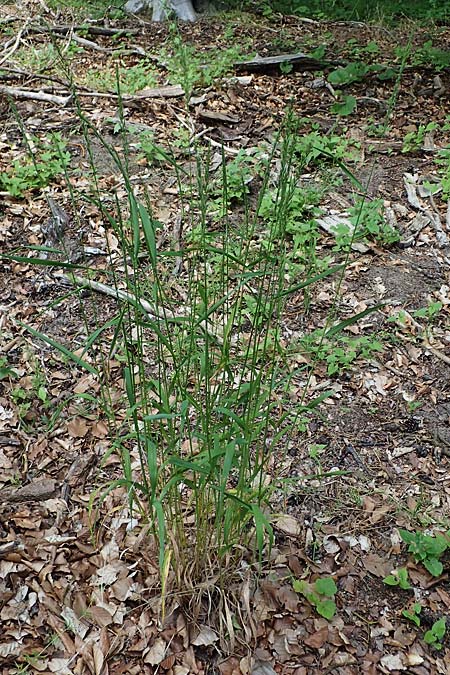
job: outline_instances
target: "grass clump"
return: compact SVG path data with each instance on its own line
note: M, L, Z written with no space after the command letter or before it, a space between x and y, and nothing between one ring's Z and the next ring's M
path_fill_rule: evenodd
M183 250L157 248L157 231L160 225L153 216L148 195L132 190L124 158L97 135L116 164L126 190L126 200L115 197L107 203L97 181L95 161L92 156L93 192L90 196L72 193L74 212L80 212L80 200L93 202L119 243L123 263L106 269L111 288L123 305L115 317L89 334L81 356L33 329L34 336L42 338L78 365L103 381L102 406L110 425L111 451L121 456L122 475L97 494L101 502L113 490L126 491L130 512L138 513L157 541L162 578L180 584L188 569L193 585L212 569L233 570L243 555L253 550L255 560L261 560L272 540L269 497L278 484L273 462L280 462L283 445L297 411L280 406L292 376L286 369L281 320L290 289L286 288L287 248L286 218L301 168L296 162L296 124L292 119L276 140L260 180L260 189L252 208L245 208L237 235L229 219L231 200L235 199L235 168L222 167L222 216L215 224L217 237L210 239L209 195L218 191L209 174L209 150L196 147L196 171L190 174L167 155L178 181L181 213L189 230L195 228L196 240ZM276 187L271 185L272 214L261 246L257 236L262 198L268 188L275 159L280 167ZM113 351L121 365L123 388L120 413L108 396L118 383L108 380L108 362ZM183 304L171 289L171 266L180 257L185 298ZM87 147L91 147L94 129L84 120ZM90 287L93 271L83 285ZM304 286L314 281L305 277Z

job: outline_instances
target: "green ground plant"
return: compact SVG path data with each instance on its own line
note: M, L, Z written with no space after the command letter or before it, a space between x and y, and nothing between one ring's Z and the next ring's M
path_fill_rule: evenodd
M292 218L299 207L308 213L312 196L299 190L299 177L305 168L298 155L298 121L290 117L263 164L253 208L244 208L241 226L237 230L230 221L229 210L224 210L212 241L209 224L211 180L203 148L196 148L197 169L193 177L168 156L179 182L183 213L198 236L185 250L157 250L156 242L158 225L145 194L137 197L130 184L126 160L98 134L79 110L88 149L92 144L92 135L103 144L118 168L127 189L127 202L106 200L97 185L95 159L92 154L93 194L78 194L71 185L74 212L80 211L80 202L94 203L122 249L122 273L114 267L108 270L113 288L127 288L118 297L122 305L115 317L92 332L86 327L87 340L82 355L30 327L31 333L62 353L70 362L100 378L111 350L120 355L124 387L122 404L127 410L127 429L116 420L116 409L108 395L116 385L103 376L104 392L101 398L112 441L111 452L117 453L122 463L122 475L92 497L93 510L112 491L123 489L128 496L130 510L140 514L157 540L163 590L171 569L177 579L184 579L187 568L193 584L211 568L230 571L249 547L260 560L273 539L270 512L271 493L280 486L269 471L273 453L295 426L297 418L320 403L324 396L298 409L281 410L276 402L286 396L293 373L285 370L286 350L280 340L280 323L285 303L292 294L337 271L331 267L318 276L305 270L302 283L289 286L289 250L295 229ZM221 188L225 205L240 195L248 162L240 159L229 170L224 162ZM185 264L186 303L182 307L166 282L168 265L181 255ZM263 200L270 193L270 219L264 216ZM45 260L46 265L62 266L71 275L71 264ZM273 166L277 166L276 189L271 185ZM195 513L194 524L185 519L189 512ZM26 260L43 265L43 260L31 257ZM322 598L327 608L333 598ZM132 457L137 452L139 467ZM264 237L259 236L264 222ZM103 339L112 330L112 338ZM89 274L84 284L89 288Z
M104 458L105 465L113 452L121 461L121 474L97 490L91 501L92 520L108 495L117 494L150 534L148 545L157 547L163 608L169 584L195 594L198 583L214 576L223 589L244 558L259 564L269 552L273 541L272 494L284 484L272 465L281 465L288 438L331 392L325 392L312 401L289 406L289 388L297 370L288 366L290 354L282 337L284 308L292 294L305 293L318 281L336 274L337 298L346 263L336 266L318 259L316 213L323 188L306 188L302 182L306 167L337 181L349 176L362 193L362 186L343 164L352 158L353 144L336 134L322 135L317 128L303 135L304 122L289 113L267 152L248 158L243 154L222 164L220 181L210 175L211 148L203 146L201 139L189 139L195 172L161 149L156 150L150 134L147 153L151 161L166 161L178 186L178 208L186 231L178 246L157 244L161 223L153 216L151 195L130 181L128 131L119 102L119 118L116 129L123 148L108 143L84 114L75 97L91 170L89 193L68 180L73 213L80 213L86 204L95 209L104 231L115 235L121 260L100 270L118 306L114 315L94 328L85 320L82 349L61 343L30 325L28 331L64 356L72 367L89 372L100 385L100 410L108 425L110 447ZM309 341L314 359L323 359L331 375L348 368L358 356L367 358L382 347L369 336L350 338L340 333L376 307L336 323L336 306L332 307L323 330ZM196 84L225 73L230 63L199 68L202 59L176 37L169 72L184 86L187 100ZM81 278L76 265L39 257L36 251L10 259L64 270L77 290L83 318L86 289L96 292L97 269L84 267ZM311 588L301 585L297 589L327 618L334 616L336 587L332 579L318 579ZM121 195L102 189L94 151L94 140L110 156L124 191ZM109 364L114 354L121 368L121 378L112 377ZM70 171L60 144L57 153L67 179ZM174 285L171 270L176 262L182 293ZM37 389L41 404L49 402L46 385ZM110 238L104 237L109 261L118 260L109 248ZM237 223L231 207L237 201L241 207ZM211 215L211 199L219 204L214 219ZM358 229L363 208L360 204L354 227ZM29 403L22 393L17 393L19 405ZM294 280L293 267L300 272Z
M423 145L426 134L436 130L439 128L439 124L433 121L425 125L419 125L417 131L413 131L406 134L403 140L402 152L406 154L407 153L415 152L421 149Z
M445 201L450 199L450 147L443 149L439 151L436 159L436 163L439 169L440 177L440 182L442 190L441 197Z
M384 216L384 207L382 199L367 200L363 198L358 198L353 206L349 209L349 220L351 225L344 223L339 224L335 227L334 232L336 239L336 250L347 250L353 241L364 240L371 240L383 245L390 245L399 241L399 233L386 220Z
M7 357L0 357L0 381L8 379L14 379L18 377L17 373L11 365L10 367Z
M169 82L173 84L178 84L183 87L187 101L195 89L201 87L207 87L217 83L220 79L232 73L234 64L247 58L251 58L252 54L244 53L245 45L233 46L219 51L204 51L200 52L193 46L185 42L179 32L176 24L172 23L169 28L168 48L161 51L161 60L167 69Z
M441 49L440 47L435 47L432 40L430 40L425 42L422 46L412 51L402 46L397 47L395 51L396 56L400 59L404 58L406 54L408 64L414 66L425 66L432 67L438 72L450 67L450 51Z
M447 618L443 617L433 623L431 629L427 630L424 635L424 639L425 643L430 645L439 650L442 649L443 645L442 642L446 634L447 630L447 624L446 619Z
M418 627L419 627L421 623L420 614L422 610L422 605L419 603L413 603L411 609L406 609L402 611L402 616L403 616L411 621Z
M450 531L444 534L437 533L433 535L428 535L421 532L415 532L411 533L406 530L398 530L402 539L408 546L408 552L412 554L416 562L420 562L432 576L440 576L443 571L443 565L440 559L444 553L450 546Z
M450 10L446 0L431 0L427 2L420 0L415 0L411 3L406 0L380 0L368 3L367 0L354 0L350 3L345 0L310 0L306 2L302 0L258 0L258 6L264 15L269 16L274 12L278 12L322 19L369 21L381 22L391 24L402 21L407 17L424 22L437 21L442 22L450 19Z
M442 617L433 623L430 629L425 632L423 638L425 643L428 644L438 650L443 649L443 640L447 631L447 617ZM402 616L406 618L418 627L421 627L421 622L422 604L415 602L410 609L406 609L402 611Z
M340 87L363 80L367 75L372 74L376 75L378 79L383 80L391 79L395 76L395 72L392 68L379 64L375 64L369 65L360 61L356 62L350 63L331 72L328 76L328 81L334 86Z
M349 337L340 335L334 336L331 339L323 338L323 331L319 330L304 337L301 342L301 347L305 352L313 357L314 363L319 362L325 363L328 375L337 375L351 369L358 359L370 359L375 354L381 352L384 348L382 343L374 336L369 336Z
M403 590L408 590L412 587L409 582L409 574L407 568L401 566L383 579L383 583L390 586L397 586Z
M334 617L336 610L335 596L337 592L337 587L333 577L320 577L311 584L303 580L293 580L293 587L294 591L303 595L316 610L318 614L330 621Z
M66 142L58 132L43 140L33 136L27 141L28 147L20 158L14 158L9 168L5 171L0 173L0 189L7 191L12 197L20 197L29 190L37 190L47 186L57 176L63 174L70 160L70 155L66 149Z
M116 92L119 91L124 94L133 94L146 88L156 87L158 83L158 73L153 63L143 60L132 66L118 66L107 69L94 67L87 70L81 82L95 90Z

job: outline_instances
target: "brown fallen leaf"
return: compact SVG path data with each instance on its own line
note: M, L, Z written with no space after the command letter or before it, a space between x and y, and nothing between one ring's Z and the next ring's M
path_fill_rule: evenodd
M308 637L304 638L303 642L308 646L312 648L318 649L324 645L328 638L328 626L324 626L324 627L320 629Z
M297 519L292 516L285 514L279 514L272 517L272 522L275 527L285 534L295 537L300 536L302 530L300 523Z

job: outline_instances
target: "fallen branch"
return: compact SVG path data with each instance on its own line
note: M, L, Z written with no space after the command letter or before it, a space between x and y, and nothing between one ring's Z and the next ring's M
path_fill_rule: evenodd
M119 95L111 92L106 92L90 91L83 87L84 91L77 90L76 95L79 97L92 97L96 98L121 99L122 104L125 106L129 106L137 101L148 98L174 98L184 96L184 89L179 85L171 85L169 86L145 89L133 95L129 94L123 94Z
M154 306L144 299L137 296L126 291L114 288L103 283L77 276L61 275L58 278L70 284L75 284L81 287L89 289L131 304L138 305L143 309L150 319L160 319L170 321L175 321L182 317L184 314L176 315L170 310L164 309L162 313L158 313ZM186 308L180 308L182 312Z
M98 52L112 54L118 51L118 47L103 47L97 43L80 36L74 31L69 33L68 44L73 41L86 49L91 49ZM145 56L146 54L145 50L139 47L130 48L121 50L121 55L127 54ZM57 33L54 37L61 39L67 37L67 34Z
M63 97L39 91L40 92L26 90L0 85L0 93L2 93L13 98L17 98L33 100L38 100L64 106L67 105L72 98L72 94Z
M12 68L8 66L2 66L0 76L3 79L12 79L17 80L19 76L26 78L30 81L37 80L48 82L54 85L61 85L64 89L64 95L70 87L70 83L54 76L33 73L19 68Z
M177 314L167 308L161 308L160 312L146 300L126 291L115 288L99 282L82 277L65 275L63 274L57 278L72 285L75 285L92 290L125 302L140 306L147 315L150 320L158 319L166 322L178 322L188 316L189 308L185 306L180 306ZM219 326L215 332L211 330L211 326L207 320L199 321L197 325L220 343L223 343L223 336Z
M278 69L282 65L290 65L294 68L308 70L321 70L327 66L343 65L341 61L326 61L320 60L302 53L296 53L294 54L284 54L275 56L265 57L256 56L253 60L241 62L235 64L235 69L251 72L264 72Z
M72 31L79 31L94 35L113 36L122 36L126 37L128 35L138 34L142 31L138 29L108 28L103 26L73 25L39 26L34 25L27 28L26 34L33 33L50 33L66 35Z

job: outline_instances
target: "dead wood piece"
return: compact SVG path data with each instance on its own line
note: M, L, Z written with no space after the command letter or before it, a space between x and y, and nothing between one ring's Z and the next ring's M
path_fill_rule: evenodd
M55 480L51 479L44 479L44 480L32 483L29 484L17 489L5 489L0 491L0 502L6 502L10 503L34 501L42 501L54 497L57 491L57 484Z
M92 35L115 36L124 36L137 34L141 31L137 29L111 28L103 26L77 25L58 25L52 26L35 25L28 27L26 33L50 33L66 35L72 31L81 31Z
M75 276L61 275L57 278L69 284L74 284L106 295L131 304L140 306L147 315L150 320L158 319L166 322L177 322L184 318L188 315L189 308L185 306L180 306L177 314L166 308L161 307L159 312L147 301L132 294L126 291L114 288L105 284L81 277ZM208 334L220 343L224 342L220 327L217 327L215 331L211 331L208 322L205 320L198 323L199 327L208 332Z
M241 62L235 64L235 69L251 72L264 72L279 68L280 65L285 64L292 65L292 67L301 68L307 70L320 70L327 66L343 65L341 61L326 61L320 60L303 53L296 53L294 54L283 54L275 56L265 57L257 56L252 60Z
M128 102L146 98L164 98L179 97L184 95L184 89L179 85L170 85L170 86L151 88L147 88L140 91L133 95L123 95L122 98L125 106Z
M0 93L6 94L8 97L33 100L38 100L64 106L67 105L72 98L71 94L64 97L46 93L41 91L37 92L9 87L4 85L0 85Z
M21 445L21 441L17 439L10 437L2 435L0 435L0 446L19 446Z
M170 321L179 319L169 310L164 310L160 313L148 302L142 298L138 298L132 294L123 290L117 289L102 283L82 277L76 276L61 275L59 278L71 284L75 284L81 287L89 289L120 300L141 306L150 319L158 318Z
M213 121L223 122L226 123L235 124L239 122L239 118L235 116L230 114L217 111L211 111L199 108L198 113L201 118Z

